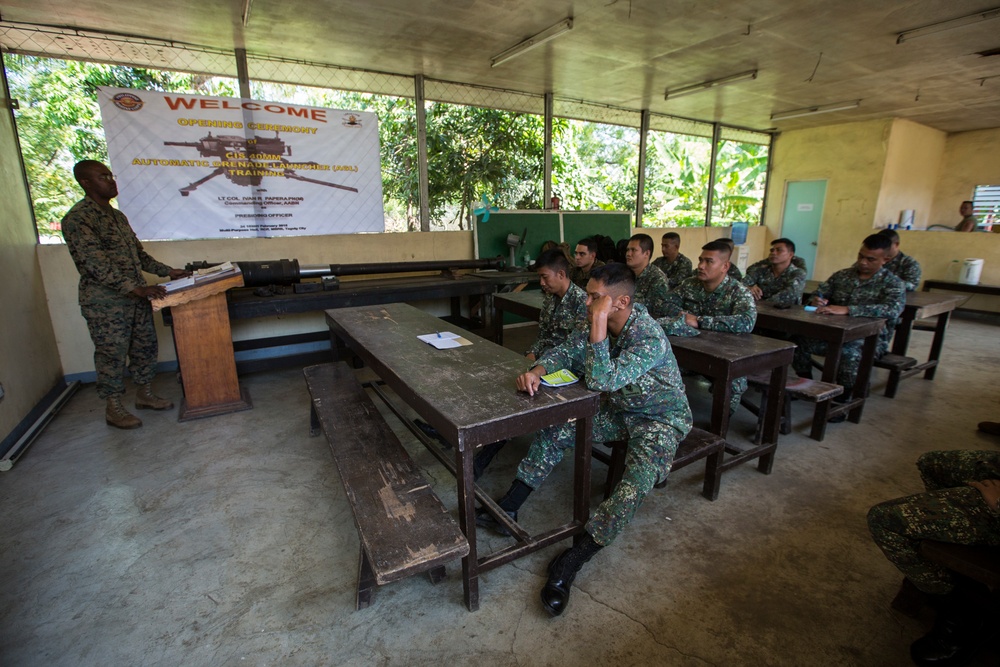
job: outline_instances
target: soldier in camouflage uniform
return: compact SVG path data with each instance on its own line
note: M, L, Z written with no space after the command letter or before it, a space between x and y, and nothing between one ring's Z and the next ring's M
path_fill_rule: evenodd
M895 565L916 588L925 593L939 614L933 631L911 645L911 654L918 664L967 664L956 657L974 651L982 636L984 610L979 607L982 600L973 585L922 555L919 544L926 539L959 544L1000 546L1000 451L932 451L922 455L916 462L926 491L882 503L871 508L867 518L872 537L889 561Z
M108 424L120 428L137 428L143 423L122 406L126 360L134 381L139 387L136 398L136 407L160 410L173 408L172 402L153 395L151 387L158 348L149 299L165 297L166 291L162 286L147 286L142 274L143 270L164 277L179 278L190 274L158 262L146 253L131 228L125 215L110 206L110 200L117 196L117 186L110 170L99 162L87 160L75 165L74 176L86 194L62 219L62 229L69 251L80 274L79 302L94 344L98 395L107 401L106 420Z
M537 366L517 378L517 388L533 395L539 388L541 375L567 367L582 378L589 389L605 392L607 397L593 423L593 440L603 442L628 439L624 476L610 497L601 504L586 525L584 537L557 557L549 566L549 578L542 592L543 605L553 616L562 613L568 601L569 589L578 571L600 548L612 543L631 519L655 483L668 475L677 446L691 429L692 418L675 358L662 331L641 304L633 304L634 277L623 264L613 263L596 269L588 286L588 327L541 357ZM518 469L514 483L498 505L516 520L517 511L531 492L541 484L575 441L575 424L570 423L539 430ZM503 528L487 512L477 513L477 524Z
M896 230L884 229L878 233L889 238L892 244L889 253L889 260L885 266L886 269L901 279L907 292L915 291L920 283L922 271L918 262L912 257L906 255L899 250L900 238Z
M675 232L667 232L661 238L661 248L662 256L653 261L653 265L661 270L667 278L670 288L676 287L681 282L692 276L693 270L691 260L679 252L680 242L680 235Z
M732 256L735 252L735 243L732 238L726 237L722 237L716 240L726 244L727 244L730 252L730 260L729 267L727 270L727 275L738 282L743 282L743 275L735 261L732 261ZM694 270L693 277L697 277L697 269Z
M544 294L539 320L539 328L538 337L526 353L529 360L534 361L551 349L563 343L577 329L586 322L586 292L568 279L569 264L560 249L543 252L536 261L535 267L540 279L541 288Z
M793 264L795 248L794 244L790 239L780 238L772 242L768 258L749 267L743 282L750 290L755 300L762 300L777 304L800 305L806 281L806 272Z
M667 312L667 296L669 292L669 286L666 276L660 270L653 270L650 263L653 247L653 241L649 235L640 233L632 236L628 242L625 253L625 262L632 271L635 277L635 303L644 305L649 314L655 319L665 316Z
M697 277L687 279L668 295L668 316L657 320L668 335L695 335L699 329L733 333L749 333L754 329L757 313L754 299L748 288L728 275L729 247L723 240L716 240L703 246L697 271ZM733 379L730 408L734 412L739 405L741 396L747 390L747 381L745 377Z
M569 276L571 281L585 291L590 275L590 271L594 268L605 265L603 261L597 259L598 243L594 238L589 237L580 241L577 245L574 252L574 266L572 266Z
M553 348L563 343L576 331L586 326L586 292L568 279L569 264L563 252L559 248L543 252L536 261L535 266L544 296L540 314L538 337L526 353L527 360L534 361ZM480 447L474 458L474 478L478 480L495 457L506 443L506 439ZM432 426L421 423L420 427L429 434L438 434Z
M887 350L905 303L905 290L902 281L884 268L891 243L885 236L874 234L865 238L855 266L838 271L820 285L810 302L820 314L886 318L886 326L879 335L875 359L880 358ZM845 402L850 399L862 355L863 339L843 344L837 382L845 387L844 393L835 400ZM811 377L811 354L824 355L827 350L826 343L801 336L792 336L797 346L792 366L800 377Z

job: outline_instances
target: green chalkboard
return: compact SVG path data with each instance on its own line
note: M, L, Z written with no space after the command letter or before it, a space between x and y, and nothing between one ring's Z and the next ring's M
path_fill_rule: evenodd
M631 237L632 221L632 216L629 212L609 211L563 211L563 226L564 240L573 247L584 238L598 234L610 237L615 241Z
M509 258L508 234L525 235L525 244L516 250L516 263L521 266L526 251L532 259L537 257L544 241L568 242L572 249L580 239L596 234L602 234L616 240L629 237L631 229L631 215L626 212L588 211L570 211L509 210L492 212L484 223L480 214L475 219L476 258L487 258L499 256Z

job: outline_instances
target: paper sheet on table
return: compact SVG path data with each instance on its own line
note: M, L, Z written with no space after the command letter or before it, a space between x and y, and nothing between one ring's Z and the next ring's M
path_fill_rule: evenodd
M472 342L452 332L443 331L427 334L417 336L418 339L431 345L438 349L447 349L470 345Z
M187 277L162 283L161 284L167 291L168 293L194 286L195 282L194 276Z

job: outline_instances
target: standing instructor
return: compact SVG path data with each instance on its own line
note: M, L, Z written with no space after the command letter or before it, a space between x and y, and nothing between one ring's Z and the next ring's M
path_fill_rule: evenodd
M62 221L62 230L71 255L80 274L79 303L93 342L98 396L107 401L106 422L112 426L124 429L139 428L143 423L122 405L126 363L138 389L135 401L135 408L161 410L173 408L173 402L153 395L151 384L154 375L158 347L149 299L162 299L167 293L161 285L147 285L142 275L143 271L174 279L190 275L186 271L173 268L157 261L144 251L125 215L111 206L109 201L119 195L114 176L108 167L98 161L84 160L75 165L73 175L87 196L74 205Z

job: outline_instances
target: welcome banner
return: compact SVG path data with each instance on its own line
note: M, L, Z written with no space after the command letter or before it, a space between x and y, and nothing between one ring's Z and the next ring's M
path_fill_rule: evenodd
M373 113L310 107L281 103L114 88L98 88L111 165L119 187L118 202L140 239L189 239L339 234L384 231L384 223L377 118Z

